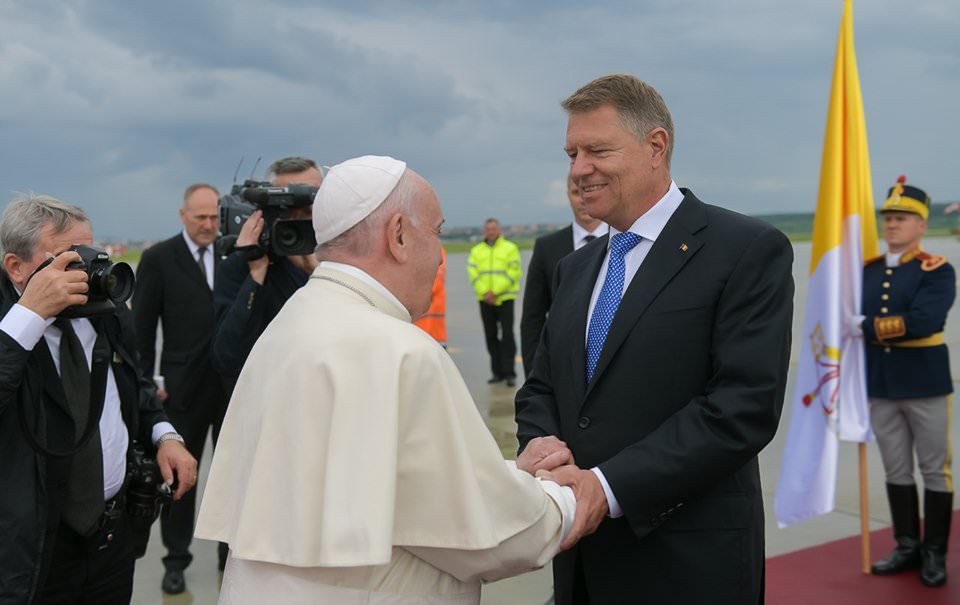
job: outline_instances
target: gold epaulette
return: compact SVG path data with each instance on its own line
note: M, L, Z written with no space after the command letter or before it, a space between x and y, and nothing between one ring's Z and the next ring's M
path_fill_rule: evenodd
M884 253L876 256L869 258L864 261L865 266L884 259L885 257Z
M920 251L916 256L916 259L921 261L921 269L928 272L936 269L944 265L948 262L946 257L943 256L930 254L924 251Z

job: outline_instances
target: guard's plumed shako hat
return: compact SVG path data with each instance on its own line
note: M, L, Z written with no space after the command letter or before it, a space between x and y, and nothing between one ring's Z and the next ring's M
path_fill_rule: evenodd
M888 198L881 209L881 212L893 211L906 212L916 214L927 220L929 214L930 198L924 191L916 187L906 184L906 175L901 175L894 186L889 189L888 194Z

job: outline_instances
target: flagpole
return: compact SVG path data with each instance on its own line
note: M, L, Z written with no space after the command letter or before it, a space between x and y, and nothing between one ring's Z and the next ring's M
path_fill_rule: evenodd
M870 552L869 511L869 498L867 468L867 456L866 443L858 442L859 458L860 510L861 532L862 571L866 574L870 574L871 557Z

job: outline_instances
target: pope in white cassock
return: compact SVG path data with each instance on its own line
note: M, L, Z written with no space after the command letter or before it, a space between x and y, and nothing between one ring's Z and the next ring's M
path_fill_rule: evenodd
M313 220L321 263L308 282L288 302L256 343L240 376L222 428L197 522L196 537L229 543L230 551L219 600L220 604L478 604L481 583L526 572L549 563L570 530L576 506L572 490L549 481L534 478L503 460L452 360L437 342L410 322L428 309L434 277L441 261L439 233L443 219L436 193L424 179L393 158L365 156L332 167L315 197Z

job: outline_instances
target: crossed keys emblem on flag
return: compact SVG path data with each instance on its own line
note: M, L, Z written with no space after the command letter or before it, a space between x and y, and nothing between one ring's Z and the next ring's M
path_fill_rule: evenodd
M840 370L841 352L838 348L829 346L826 342L821 324L818 323L811 334L810 339L811 350L814 358L817 383L815 388L803 396L802 401L805 406L810 406L814 399L818 400L825 414L830 415L835 412L840 385Z

